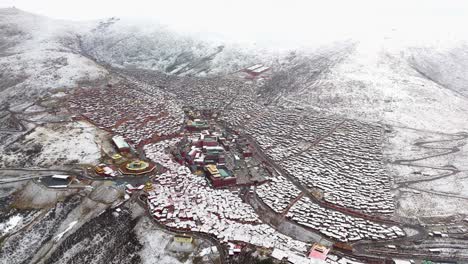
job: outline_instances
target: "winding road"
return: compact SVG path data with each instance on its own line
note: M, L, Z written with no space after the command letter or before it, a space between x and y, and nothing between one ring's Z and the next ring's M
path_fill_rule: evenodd
M468 197L443 193L411 187L411 185L422 182L428 182L452 176L457 174L462 171L453 165L437 166L418 164L419 162L433 158L454 154L460 151L459 146L447 146L447 144L456 143L468 139L468 133L464 132L449 134L436 133L441 136L450 137L447 139L419 141L412 145L423 149L427 149L433 151L440 151L436 154L431 154L409 159L399 159L392 162L394 165L408 166L419 168L424 168L438 170L447 172L435 176L424 178L400 181L396 183L399 188L406 188L428 193L468 200ZM398 240L390 241L396 245L406 242L414 243L413 245L419 244L423 241L429 245L409 247L406 251L404 248L390 249L385 246L392 243L386 242L371 242L361 241L354 244L354 253L361 256L373 256L378 255L382 256L412 258L419 258L423 259L430 258L434 260L444 261L456 259L462 261L468 260L468 256L460 255L456 257L452 256L448 257L442 254L429 252L428 249L434 247L428 246L435 243L432 238L428 238L426 229L422 229L424 233L418 234L412 237L403 238ZM450 242L455 245L447 246L447 243L439 246L443 248L455 249L458 244L463 243L463 240L456 240ZM409 224L402 227L411 227ZM446 144L441 146L435 144Z
M436 176L400 181L396 182L399 188L403 187L412 189L423 192L427 192L432 194L455 197L455 198L468 199L468 197L425 190L412 187L410 186L414 184L424 182L428 182L453 176L461 172L455 165L433 166L416 163L418 162L437 157L445 156L457 153L461 149L457 146L438 146L433 144L438 144L443 143L447 144L459 142L468 139L468 132L459 132L461 133L449 134L440 134L452 138L447 139L419 141L412 145L423 149L427 149L440 152L436 154L422 156L422 157L407 159L399 159L392 162L393 164L398 165L430 169L441 171L445 171L448 173L442 173Z

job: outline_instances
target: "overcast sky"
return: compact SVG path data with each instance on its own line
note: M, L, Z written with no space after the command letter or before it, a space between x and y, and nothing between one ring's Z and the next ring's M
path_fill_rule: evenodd
M390 0L386 1L372 0L286 0L282 1L270 0L237 0L233 1L223 0L119 0L0 0L0 6L5 7L13 6L31 12L55 18L71 20L91 20L115 16L120 17L155 20L172 28L183 31L216 33L236 38L248 38L281 36L282 39L290 38L303 39L312 37L326 40L353 37L371 37L376 34L380 37L397 32L402 39L437 36L442 33L464 34L466 25L468 25L468 0Z

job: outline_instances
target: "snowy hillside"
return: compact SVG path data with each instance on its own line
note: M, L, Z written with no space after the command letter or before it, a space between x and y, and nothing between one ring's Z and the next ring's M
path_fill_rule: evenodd
M410 54L408 60L412 67L426 77L443 86L467 98L468 96L468 74L468 44L462 42L450 47L445 47L419 48L415 47L410 50Z
M158 24L128 21L112 18L101 22L87 34L83 35L83 50L90 56L101 62L107 63L117 67L134 67L155 70L178 75L195 75L202 76L208 74L224 74L233 72L261 61L272 60L273 56L269 56L257 48L241 47L231 43L211 42L202 40L198 38L173 32Z
M453 54L451 58L433 50L423 51L412 49L403 49L396 51L385 50L382 46L359 43L353 53L318 78L313 78L307 83L303 83L301 87L297 87L293 93L283 93L280 101L289 106L291 102L320 111L363 120L381 122L393 125L448 132L456 132L468 128L466 120L468 116L468 102L463 85L468 83L461 74L467 63ZM466 56L466 52L461 48L453 49L461 56ZM312 59L306 63L315 63ZM441 83L448 83L446 87ZM289 67L294 70L294 65Z
M86 30L87 25L54 20L24 12L14 8L0 9L0 77L2 81L0 85L0 104L11 98L16 105L31 97L37 97L44 94L48 89L74 87L79 82L93 81L102 78L107 74L106 70L83 56L77 53L78 41L77 36L81 30Z

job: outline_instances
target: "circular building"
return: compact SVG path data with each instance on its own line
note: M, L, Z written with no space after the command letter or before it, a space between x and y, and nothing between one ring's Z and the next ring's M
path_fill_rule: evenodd
M154 170L155 169L155 165L153 163L141 160L132 160L122 164L119 169L120 172L125 175L139 175L148 173Z

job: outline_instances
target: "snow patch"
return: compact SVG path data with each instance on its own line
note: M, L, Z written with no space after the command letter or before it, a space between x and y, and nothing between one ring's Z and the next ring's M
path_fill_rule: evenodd
M5 222L4 223L0 223L0 233L2 236L8 233L16 227L23 219L23 217L22 216L18 214L11 217Z

